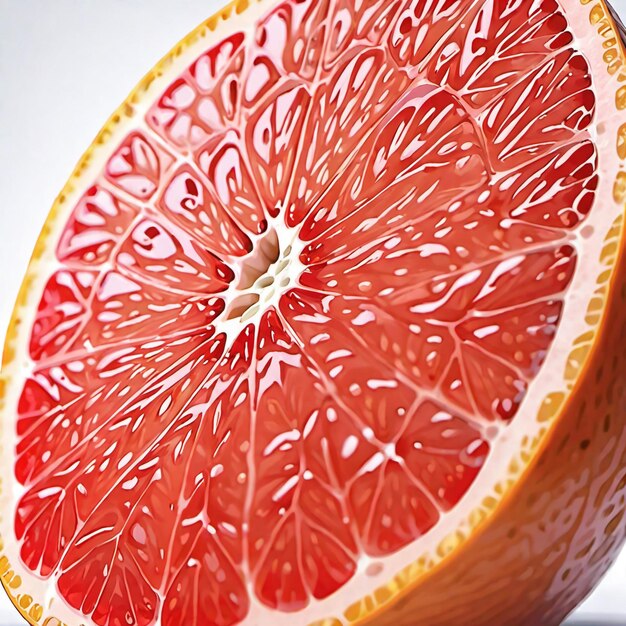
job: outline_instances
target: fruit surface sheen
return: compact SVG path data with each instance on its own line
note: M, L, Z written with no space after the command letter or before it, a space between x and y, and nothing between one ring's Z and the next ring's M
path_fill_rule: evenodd
M618 292L623 186L618 85L622 52L605 9L546 0L287 0L231 8L162 65L111 123L59 202L26 281L5 356L3 445L10 463L2 477L3 583L31 623L58 624L204 626L360 621L379 611L378 620L409 624L518 623L510 609L477 604L463 590L498 580L482 570L477 545L496 567L524 563L524 538L514 542L516 523L565 529L562 548L534 585L519 583L537 603L517 613L549 624L559 620L595 583L623 537L624 480L615 461L623 451L624 374L619 374L624 315L609 294ZM535 502L580 476L600 474L603 455L611 464L604 489L582 488L579 507L532 516ZM603 543L577 527L612 497ZM574 444L565 438L566 462L555 448L559 431L584 432L584 415L605 433ZM586 537L592 574L573 588L566 582ZM444 589L465 600L446 603Z

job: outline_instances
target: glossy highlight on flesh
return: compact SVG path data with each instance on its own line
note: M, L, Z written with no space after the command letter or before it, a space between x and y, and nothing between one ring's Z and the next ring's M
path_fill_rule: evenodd
M288 1L270 8L251 31L235 33L207 50L171 84L114 152L100 176L75 207L56 248L59 266L45 287L29 343L33 367L18 402L16 478L24 490L14 519L23 564L43 578L54 578L62 598L95 624L231 625L244 620L253 601L283 611L296 611L341 589L365 560L388 556L431 530L463 497L516 412L550 346L577 261L576 245L597 186L596 150L588 130L595 109L588 69L555 2Z

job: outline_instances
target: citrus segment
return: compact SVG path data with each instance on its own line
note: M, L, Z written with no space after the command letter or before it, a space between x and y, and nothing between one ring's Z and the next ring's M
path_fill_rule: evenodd
M253 248L250 239L237 225L221 204L215 194L203 182L200 175L184 165L172 174L171 180L167 184L159 199L158 206L170 220L188 232L220 258L231 256L243 256Z
M478 3L470 8L463 19L463 26L448 31L437 46L419 66L433 82L448 86L461 97L466 104L473 109L480 110L549 58L552 53L571 45L573 38L567 27L567 22L555 0L542 0L538 2L520 3L512 10L512 4L505 2Z
M187 55L114 143L97 172L80 186L55 242L54 267L45 277L28 334L28 372L17 385L13 529L21 564L31 576L47 582L77 619L98 625L138 624L228 626L269 615L317 609L352 582L384 573L387 561L424 538L442 539L440 529L473 489L518 423L530 430L531 416L519 410L558 339L571 283L580 270L580 241L595 231L583 223L596 213L600 171L595 119L597 103L588 59L579 51L564 12L554 0L535 2L364 2L290 0L262 5L248 24L237 23L206 48Z

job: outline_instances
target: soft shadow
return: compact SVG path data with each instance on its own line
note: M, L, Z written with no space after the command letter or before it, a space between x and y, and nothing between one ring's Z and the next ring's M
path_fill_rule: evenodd
M571 617L565 622L563 622L562 626L626 626L626 618L597 617L598 618L590 617L581 618L583 617Z

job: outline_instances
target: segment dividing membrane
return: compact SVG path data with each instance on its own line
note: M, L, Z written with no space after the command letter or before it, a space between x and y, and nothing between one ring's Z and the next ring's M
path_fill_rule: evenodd
M212 45L177 77L118 146L73 210L55 250L59 265L44 288L30 340L32 367L18 402L16 478L22 489L14 520L22 563L36 575L53 581L65 602L92 624L231 625L246 620L252 602L288 613L330 596L348 582L366 559L384 559L429 532L459 503L513 419L552 342L577 261L576 238L592 208L598 180L596 149L589 131L595 104L587 66L555 1L518 2L499 0L396 1L288 0L268 9L249 31L234 32Z

